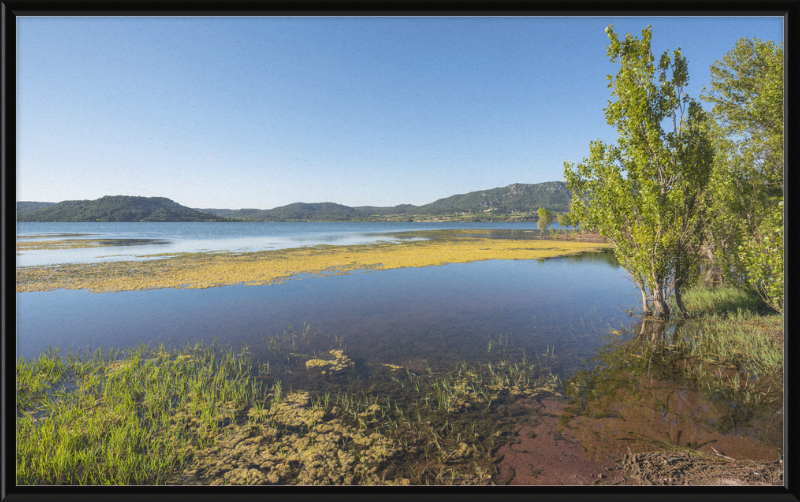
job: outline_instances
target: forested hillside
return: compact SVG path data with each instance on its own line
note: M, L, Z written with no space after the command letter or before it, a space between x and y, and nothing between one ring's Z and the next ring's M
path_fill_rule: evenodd
M47 207L20 215L18 214L17 221L24 222L88 222L92 221L135 222L161 221L166 222L211 221L229 221L228 219L210 213L206 213L183 206L169 199L161 197L113 196L106 196L96 200L81 200L65 201L53 204Z
M489 213L496 215L516 213L526 213L535 214L539 207L544 207L554 212L567 212L572 194L560 180L535 184L514 184L504 187L455 195L421 206L406 204L391 207L369 206L360 206L352 207L334 203L295 203L267 210L245 209L236 210L224 209L201 209L224 217L244 219L252 221L338 221L369 220L393 216L424 217L458 214L476 214L483 215Z

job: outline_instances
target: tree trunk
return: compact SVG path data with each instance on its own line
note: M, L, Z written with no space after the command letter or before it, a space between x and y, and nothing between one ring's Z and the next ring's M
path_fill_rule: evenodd
M722 275L721 268L716 265L711 265L707 271L703 279L703 287L707 287L712 286L716 283L722 283Z
M683 315L684 319L688 319L692 316L685 306L682 300L682 295L681 291L682 287L683 279L676 279L674 291L676 302L678 306Z
M648 316L651 315L651 309L649 305L645 286L643 282L639 282L639 286L642 296L644 315Z
M688 319L690 315L682 300L681 292L685 275L687 275L688 271L682 268L682 261L680 255L679 255L676 261L675 270L674 292L677 305L682 314L684 319ZM679 254L682 251L678 251Z
M658 313L658 317L663 318L668 318L670 313L670 309L668 305L664 296L664 289L659 281L654 285L656 286L653 290L653 303Z

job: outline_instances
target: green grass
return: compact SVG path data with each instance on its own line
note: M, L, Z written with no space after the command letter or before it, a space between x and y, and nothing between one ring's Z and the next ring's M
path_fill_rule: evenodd
M673 319L665 325L651 319L642 320L650 327L643 330L648 333L644 338L637 336L630 340L612 344L602 350L600 358L609 367L626 367L636 374L645 372L666 380L681 379L697 389L705 391L712 399L722 399L736 406L778 406L782 403L784 351L783 342L783 316L765 307L758 297L729 287L705 288L698 287L684 292L684 301L693 318L687 320ZM663 336L654 338L654 327L659 325L667 330ZM672 307L678 310L671 297Z
M762 301L756 296L735 288L729 287L706 288L696 287L684 292L683 299L686 307L692 314L702 316L735 313L742 311L755 313L763 309Z
M684 302L695 317L683 327L692 336L686 337L687 348L694 357L708 362L746 369L757 376L782 374L783 364L783 316L765 308L759 297L728 287L720 288L696 288L686 292Z
M35 360L18 359L17 364L16 468L18 484L70 484L91 485L160 484L186 460L186 446L200 447L210 444L219 429L242 408L251 392L246 376L249 371L245 359L230 353L219 354L218 348L197 345L178 352L169 352L162 345L153 350L143 346L131 351L102 353L100 349L84 358L70 354L62 358L58 352L50 351Z

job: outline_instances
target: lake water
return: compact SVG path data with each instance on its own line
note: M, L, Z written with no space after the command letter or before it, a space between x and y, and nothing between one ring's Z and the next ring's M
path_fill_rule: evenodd
M253 287L240 285L198 290L168 289L106 293L69 290L17 294L17 355L31 357L50 346L67 348L127 347L141 343L217 341L238 348L246 343L256 355L279 365L281 360L264 352L265 341L293 327L297 332L310 325L304 351L323 351L343 339L350 357L359 362L403 364L407 360L426 359L431 364L480 358L487 353L489 341L503 337L504 342L531 356L552 347L564 362L564 378L585 358L592 356L596 340L611 327L629 321L623 310L635 306L636 290L610 252L544 260L499 260L434 267L389 270L328 277L300 276L286 283ZM148 238L170 241L162 246L185 251L206 247L222 250L260 250L267 240L282 246L366 242L387 239L386 232L453 228L511 230L524 234L535 229L535 224L347 223L221 223L157 224L137 223L35 223L18 225L18 235L86 233L95 238L135 239ZM73 261L76 249L25 252L42 256L48 263ZM130 247L88 249L96 256L130 251ZM246 247L248 237L259 242Z
M227 251L250 252L306 246L367 244L381 240L396 241L389 233L425 230L463 229L512 229L539 235L537 223L405 223L383 222L197 222L179 223L104 222L90 223L77 222L63 223L36 222L17 222L17 236L29 241L64 239L59 235L72 234L69 239L108 239L119 240L121 245L108 247L26 251L16 256L17 266L29 266L71 262L96 262L146 259L141 255L170 253ZM556 222L548 230L562 228Z

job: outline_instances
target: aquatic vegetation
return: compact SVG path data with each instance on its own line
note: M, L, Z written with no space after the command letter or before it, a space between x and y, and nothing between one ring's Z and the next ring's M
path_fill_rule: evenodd
M16 246L17 251L41 250L52 249L62 249L85 248L100 247L119 246L119 239L87 239L55 240L19 241L19 237Z
M180 355L161 346L154 350L143 346L133 350L102 353L100 349L83 357L69 353L63 359L58 352L51 351L32 361L21 358L17 361L16 468L18 484L159 484L165 482L173 469L187 461L184 450L187 445L202 447L212 443L220 428L236 420L236 415L247 401L248 385L246 360L230 352L219 354L217 347L188 346Z
M497 459L493 453L512 435L511 424L522 416L533 419L516 400L557 391L560 382L537 361L470 365L464 362L448 371L428 371L420 376L407 369L401 386L396 367L369 364L377 373L369 388L319 392L285 389L279 380L259 378L270 371L265 364L254 370L248 346L237 353L199 344L176 349L140 347L134 350L61 355L52 350L35 360L17 360L17 483L26 484L491 484ZM353 365L342 350L332 350L335 360L326 362Z
M359 270L365 271L434 266L496 259L515 260L541 259L604 249L606 244L565 241L513 240L459 235L455 232L436 231L431 239L399 242L381 242L367 245L335 246L323 245L312 247L242 253L183 253L166 255L162 258L143 261L122 261L84 264L76 263L45 266L17 267L16 274L18 292L55 290L60 288L73 289L87 289L94 292L103 292L166 288L204 288L234 284L258 285L278 284L302 273L318 276L344 274ZM146 258L156 258L160 255L147 255Z
M343 350L331 350L330 353L335 359L331 360L311 359L305 362L307 368L318 367L323 367L330 366L329 371L334 372L343 370L354 365L354 362L344 354ZM323 373L327 373L324 370Z
M253 421L245 425L232 425L221 434L213 446L193 453L194 460L173 482L183 484L386 484L395 484L390 480L381 479L375 474L381 465L398 451L398 445L385 436L346 424L328 407L311 404L308 392L297 392L288 395L277 404L261 410L251 409L248 414ZM397 484L409 484L409 479L399 479ZM352 448L342 449L348 443Z

